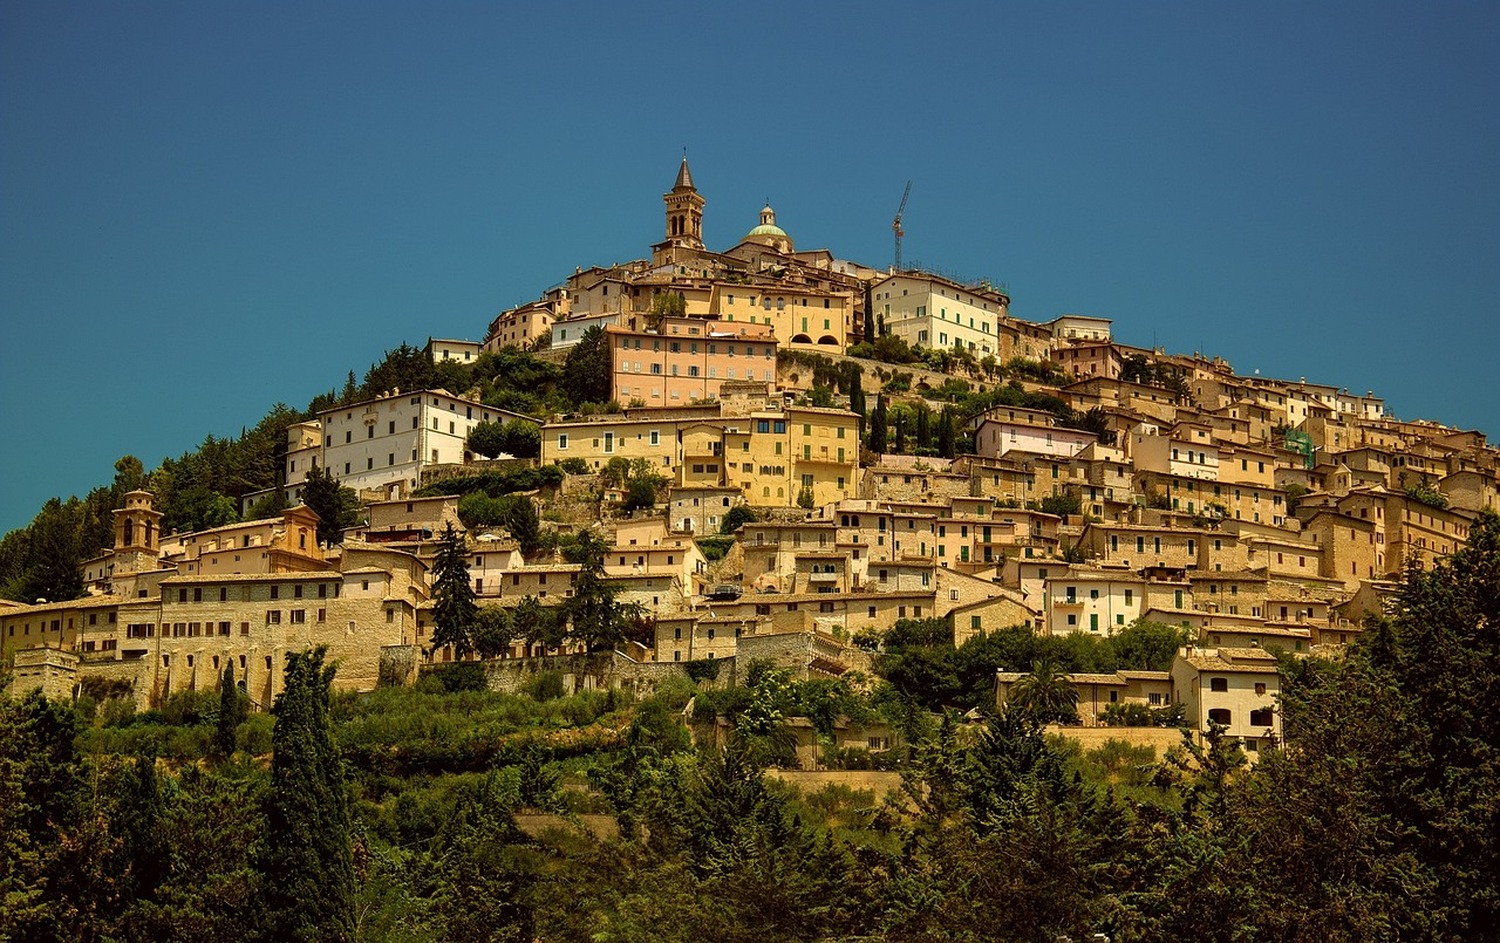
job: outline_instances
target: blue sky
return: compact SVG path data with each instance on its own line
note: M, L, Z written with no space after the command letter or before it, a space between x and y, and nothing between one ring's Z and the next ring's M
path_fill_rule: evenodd
M767 196L798 245L884 266L892 255L890 220L909 177L905 256L962 276L1007 282L1015 315L1043 322L1067 311L1112 317L1122 341L1225 356L1239 370L1375 390L1396 414L1500 433L1500 326L1500 4L1325 3L743 4L258 3L0 4L0 455L0 531L24 525L45 499L108 483L117 457L134 453L150 467L214 435L236 435L279 400L298 407L403 341L481 336L490 318L584 266L641 257L662 232L662 203L685 145L706 204L705 241L724 249L750 228Z

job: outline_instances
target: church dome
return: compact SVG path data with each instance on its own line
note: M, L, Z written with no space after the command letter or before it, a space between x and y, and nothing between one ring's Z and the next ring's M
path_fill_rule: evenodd
M768 202L760 214L760 224L755 227L746 235L745 240L761 243L777 249L782 252L787 253L791 252L791 240L787 233L775 224L775 213Z

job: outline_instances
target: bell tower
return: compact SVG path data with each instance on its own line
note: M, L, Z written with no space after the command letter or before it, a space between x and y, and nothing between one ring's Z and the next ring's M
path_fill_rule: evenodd
M694 186L686 155L684 155L673 189L663 196L666 209L666 243L672 246L702 250L703 246L701 235L702 216L705 202Z
M124 495L125 507L113 511L115 529L114 552L116 558L115 573L139 572L155 568L159 552L159 527L162 514L154 509L154 498L150 491L136 490Z

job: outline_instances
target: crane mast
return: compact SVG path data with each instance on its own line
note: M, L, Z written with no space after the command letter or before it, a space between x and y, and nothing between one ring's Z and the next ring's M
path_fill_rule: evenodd
M894 235L895 250L894 255L894 271L899 272L902 267L902 240L904 233L902 226L902 220L904 211L910 191L912 182L908 179L897 212L894 217L892 226Z

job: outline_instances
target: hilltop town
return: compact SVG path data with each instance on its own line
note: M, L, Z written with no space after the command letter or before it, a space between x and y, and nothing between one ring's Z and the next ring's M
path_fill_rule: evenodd
M1074 676L1082 725L1104 724L1112 706L1177 707L1189 728L1220 724L1252 753L1281 739L1276 653L1334 652L1359 636L1365 615L1380 613L1402 571L1453 554L1482 510L1500 508L1497 452L1480 432L1394 418L1374 392L1237 373L1224 358L1123 345L1108 318L1066 313L1042 324L1013 317L1004 285L841 259L827 249L798 249L770 206L732 248L710 251L701 240L705 204L684 158L665 200L665 234L644 259L574 271L529 303L499 313L477 341L430 338L420 355L448 385L328 398L311 417L286 424L275 485L235 494L234 521L205 529L170 529L149 486L123 493L109 548L81 564L77 599L0 601L0 642L13 689L70 696L87 687L158 706L176 691L215 689L227 666L259 710L281 691L284 654L324 644L344 689L410 683L425 671L457 661L482 661L493 686L515 688L541 671L560 671L572 690L622 687L646 693L674 674L733 681L755 660L816 679L865 672L897 626L937 624L953 644L1018 625L1039 636L1109 638L1141 622L1185 628L1187 641L1168 667ZM492 633L444 625L441 575L456 539L469 590ZM352 495L348 522L315 512L312 492L332 481ZM583 594L629 616L615 632L584 631ZM1021 674L999 671L994 696L1003 701ZM890 732L870 730L854 738L878 750Z

